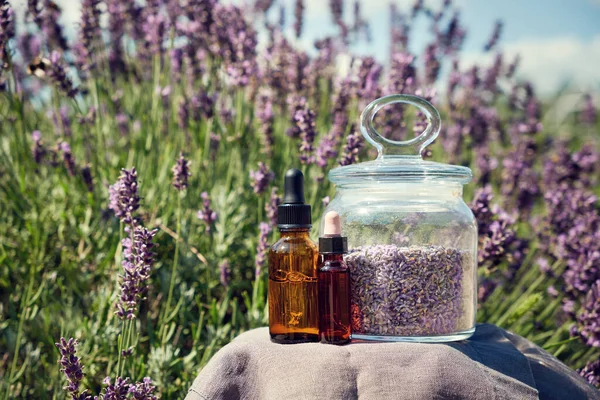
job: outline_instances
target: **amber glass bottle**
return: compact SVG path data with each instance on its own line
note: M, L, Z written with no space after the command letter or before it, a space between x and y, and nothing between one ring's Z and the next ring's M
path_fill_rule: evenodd
M319 341L319 336L317 264L318 252L317 245L308 237L311 224L311 206L304 204L303 182L304 178L300 170L291 169L285 175L285 193L282 204L278 208L278 226L282 237L269 250L269 292L268 296L270 336L272 341L280 343L297 343Z
M331 211L324 216L324 234L319 239L319 247L320 255L318 265L320 332L319 333L321 342L333 344L344 344L350 341L351 332L350 311L350 275L348 267L342 256L347 252L347 238L341 235L341 229L340 218L337 212Z
M282 343L296 343L314 341L318 341L318 286L316 266L318 254L317 246L309 237L308 230L292 229L281 229L281 239L272 246L269 256L269 303L270 331L272 340Z
M350 311L350 276L348 268L343 259L343 254L323 254L319 263L319 270L318 274L319 288L320 341L324 343L339 344L344 344L350 341L351 332Z

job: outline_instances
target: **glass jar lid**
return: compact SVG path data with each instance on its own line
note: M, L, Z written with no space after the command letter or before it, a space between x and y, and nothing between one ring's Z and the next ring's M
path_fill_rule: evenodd
M472 171L467 167L428 161L423 160L421 155L424 149L436 139L439 134L441 123L440 113L427 101L417 96L398 94L380 98L370 103L363 111L360 118L360 126L361 132L365 139L378 150L378 155L375 160L332 169L329 173L329 178L334 184L341 185L362 181L383 182L448 182L466 184L472 179ZM383 107L396 103L402 103L416 106L425 116L427 120L427 128L419 135L412 139L404 141L394 141L381 136L373 126L373 121L377 112Z

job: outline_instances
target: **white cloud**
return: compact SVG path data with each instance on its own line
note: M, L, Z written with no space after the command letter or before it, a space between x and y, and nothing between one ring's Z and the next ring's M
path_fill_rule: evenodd
M600 34L596 36L586 41L573 37L565 37L525 39L503 45L502 47L508 60L512 60L516 54L521 54L521 61L519 67L519 76L531 80L535 85L538 91L546 94L554 92L564 84L569 83L573 88L583 90L600 89L600 41ZM463 56L463 64L468 65L489 60L490 56L479 53L468 53Z

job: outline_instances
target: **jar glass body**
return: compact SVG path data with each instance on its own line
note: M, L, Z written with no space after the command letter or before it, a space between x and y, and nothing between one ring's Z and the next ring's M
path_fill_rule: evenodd
M345 257L351 276L352 335L353 339L440 342L466 339L474 333L477 295L477 225L472 213L462 198L462 184L457 182L426 181L412 182L359 181L355 183L346 182L337 186L337 193L324 212L335 211L340 215L343 235L348 237L348 253Z

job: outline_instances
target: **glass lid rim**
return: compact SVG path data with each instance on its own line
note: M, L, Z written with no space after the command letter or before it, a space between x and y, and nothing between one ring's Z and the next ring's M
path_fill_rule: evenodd
M337 167L329 171L328 176L330 181L335 184L354 179L374 181L378 177L387 182L394 181L398 182L403 181L437 181L446 180L465 184L471 181L473 177L472 171L469 167L435 162L420 159L415 159L416 162L406 162L406 158L402 156L403 162L390 162L390 159L385 160L378 159L364 162L352 165Z

